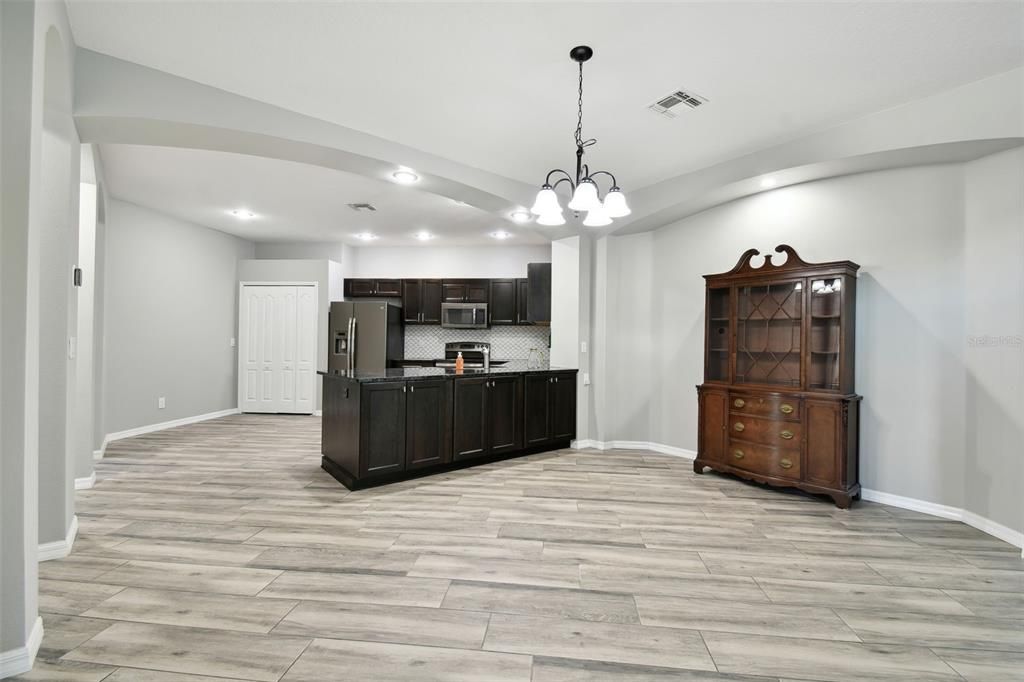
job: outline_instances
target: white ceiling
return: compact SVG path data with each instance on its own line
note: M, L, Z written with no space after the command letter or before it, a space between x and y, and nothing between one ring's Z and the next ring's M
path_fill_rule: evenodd
M485 3L162 2L72 0L68 5L78 45L392 140L459 162L535 185L551 167L572 165L576 75L566 53L574 44L589 43L597 52L586 70L585 134L599 141L587 154L592 167L612 170L627 191L1014 67L1024 61L1024 3L915 2ZM682 86L708 98L710 103L671 122L646 111L647 104Z
M338 241L361 246L421 244L413 235L423 229L437 236L428 245L544 244L550 241L534 226L521 227L487 212L414 188L312 165L244 155L191 149L126 145L103 145L100 150L107 186L114 197L153 208L186 221L200 224L255 241ZM241 221L228 212L241 207L258 215L257 219ZM374 212L354 212L348 203L372 203L378 210ZM489 235L500 229L514 234L512 238L500 242ZM380 238L367 243L352 236L367 230Z

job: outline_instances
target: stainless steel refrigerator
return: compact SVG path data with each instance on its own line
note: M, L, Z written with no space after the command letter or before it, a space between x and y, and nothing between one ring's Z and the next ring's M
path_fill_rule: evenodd
M404 358L404 343L401 307L390 303L375 301L346 301L331 303L329 313L329 349L328 370L378 370L398 365Z

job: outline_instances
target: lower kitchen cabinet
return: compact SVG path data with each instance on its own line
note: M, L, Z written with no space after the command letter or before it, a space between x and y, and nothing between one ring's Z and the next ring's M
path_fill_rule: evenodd
M524 445L528 447L546 444L557 441L572 440L575 436L576 414L576 374L571 372L544 374L527 374L524 378Z
M454 385L453 458L457 460L514 452L522 448L522 387L523 379L521 375L493 375L485 377L455 378Z
M576 406L576 371L527 370L476 375L414 376L423 368L412 368L406 378L391 379L391 372L404 370L388 370L387 377L350 378L343 373L323 372L322 467L351 490L498 458L566 447L575 436Z
M407 470L449 462L451 453L451 430L452 382L445 379L411 382L407 383L405 419L405 462Z
M360 450L362 454L359 475L364 476L378 476L401 471L405 469L406 382L381 382L366 384L362 387L360 423Z

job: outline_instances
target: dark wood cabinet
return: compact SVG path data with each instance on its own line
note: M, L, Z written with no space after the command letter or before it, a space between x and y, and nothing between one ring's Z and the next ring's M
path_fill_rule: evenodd
M441 280L432 280L407 279L401 281L403 308L403 317L406 324L440 324L441 318Z
M513 325L517 323L517 284L515 279L491 279L490 285L489 324L494 325Z
M529 446L574 439L576 431L576 374L571 372L561 372L546 374L527 374L524 378L524 445Z
M453 459L458 460L486 455L488 447L488 433L486 396L489 385L489 379L485 377L467 377L454 380Z
M399 297L403 296L402 280L398 279L354 278L344 280L343 293L346 298L373 297Z
M405 418L406 445L405 450L405 461L407 470L444 463L450 461L451 449L451 410L452 404L451 381L443 379L411 382L407 383Z
M351 490L492 460L567 446L575 436L576 406L576 370L454 375L446 372L433 376L380 381L378 377L354 379L339 373L319 372L323 376L322 467Z
M489 286L490 280L484 279L466 279L462 280L442 280L442 301L448 303L487 303L489 299Z
M528 285L527 319L534 323L549 323L551 318L552 274L551 263L528 263Z
M529 290L529 280L526 278L515 279L516 285L516 325L529 325L533 324L529 319L528 312Z
M522 377L518 375L501 375L490 378L486 396L487 408L487 424L489 454L502 454L519 450L522 446Z
M796 487L809 492L830 495L839 507L847 507L860 493L858 469L858 411L861 397L854 392L854 318L858 265L849 261L806 263L790 246L782 245L775 250L788 256L782 265L773 265L771 253L760 268L750 264L757 251L749 249L730 272L706 276L705 378L699 393L698 455L693 467L700 473L706 466L767 484Z
M405 467L406 389L405 382L381 382L362 385L360 432L361 436L360 449L362 454L360 476L374 476L390 474L403 471Z
M454 385L453 455L456 460L517 451L522 448L522 377L518 375L492 376L485 377L455 378Z

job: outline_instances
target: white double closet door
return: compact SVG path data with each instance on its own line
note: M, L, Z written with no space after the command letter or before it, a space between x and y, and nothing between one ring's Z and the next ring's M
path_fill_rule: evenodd
M240 295L239 354L239 403L241 411L261 413L313 413L315 408L315 383L317 341L317 286L310 285L242 284Z

